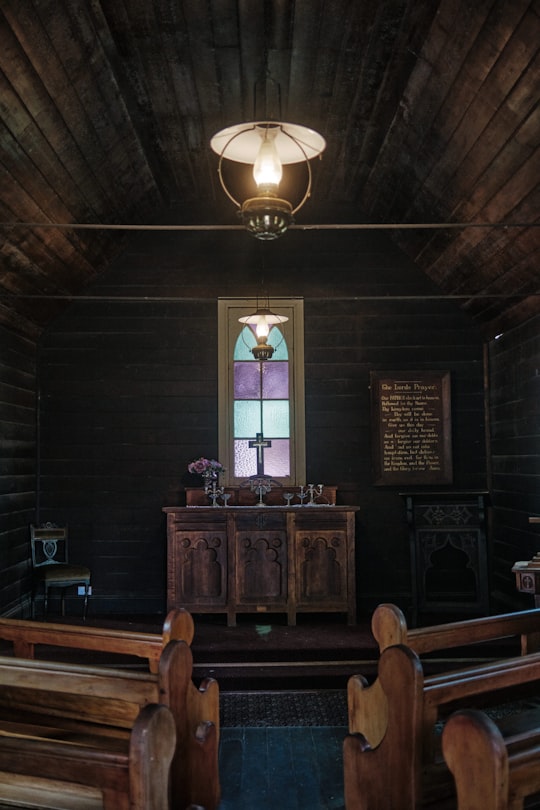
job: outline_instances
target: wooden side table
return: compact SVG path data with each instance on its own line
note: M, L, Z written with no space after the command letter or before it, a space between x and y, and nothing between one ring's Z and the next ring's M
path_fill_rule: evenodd
M517 590L524 593L528 593L533 595L535 600L535 607L540 607L540 551L529 561L519 561L514 564L512 571L515 574ZM540 516L530 516L528 520L529 524L540 524Z

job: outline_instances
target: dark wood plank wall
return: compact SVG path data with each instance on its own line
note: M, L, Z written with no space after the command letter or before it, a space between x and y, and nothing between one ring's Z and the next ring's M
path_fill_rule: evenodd
M34 519L36 475L36 344L30 340L0 327L0 549L0 611L3 615L18 614L22 606L26 607L30 587L29 540L29 523Z
M528 524L529 515L540 515L540 318L536 318L489 343L490 432L493 505L492 590L495 607L505 610L516 605L515 583L511 568L517 560L529 560L540 551L540 526ZM532 597L519 593L520 606L533 607Z
M42 456L40 484L40 517L69 523L73 560L89 563L93 569L94 610L148 613L165 609L165 527L161 509L163 505L179 503L187 461L202 453L216 454L217 440L216 410L217 372L215 365L216 307L206 301L198 303L92 303L73 306L47 336L43 349L41 372Z
M261 277L270 296L296 295L305 297L305 343L307 478L339 485L339 502L361 505L358 521L358 555L359 610L364 614L382 599L410 604L410 581L405 508L397 488L375 488L372 483L369 371L379 369L451 370L452 382L455 488L486 488L483 393L483 346L478 331L453 303L433 297L435 291L422 274L382 235L290 232L282 241L263 246L244 234L142 234L89 292L93 297L73 304L51 327L42 342L40 360L41 432L40 519L65 520L70 524L74 558L91 563L94 573L94 610L128 612L163 610L165 591L165 534L161 506L181 503L187 463L197 455L217 453L217 296L255 295L261 291Z

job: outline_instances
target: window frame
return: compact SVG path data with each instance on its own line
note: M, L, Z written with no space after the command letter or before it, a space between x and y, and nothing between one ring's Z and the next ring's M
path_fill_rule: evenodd
M218 458L226 468L222 483L227 486L238 486L245 479L234 476L233 406L234 400L234 368L233 355L236 341L243 326L238 319L254 312L261 303L261 298L218 298ZM273 312L287 316L289 320L279 326L287 342L289 367L290 436L291 447L290 466L290 476L275 478L285 486L299 485L305 481L305 401L304 374L304 302L302 298L272 298L269 305Z

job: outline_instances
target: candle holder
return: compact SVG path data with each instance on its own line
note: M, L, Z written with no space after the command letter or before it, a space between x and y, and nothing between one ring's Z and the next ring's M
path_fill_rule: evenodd
M254 475L242 482L241 487L248 488L257 495L259 499L255 506L267 506L263 500L263 496L269 493L274 488L280 488L281 484L268 476L260 475Z
M309 500L307 504L309 506L315 505L316 499L322 495L323 488L323 484L316 484L318 485L311 484L307 484L307 492L309 496Z
M209 486L205 486L205 491L208 497L211 499L213 508L218 506L217 500L224 495L224 487L218 487L215 478Z

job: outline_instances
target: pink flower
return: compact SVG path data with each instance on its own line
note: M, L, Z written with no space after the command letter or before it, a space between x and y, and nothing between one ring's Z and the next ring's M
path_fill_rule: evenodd
M214 459L209 459L201 457L188 464L188 472L196 474L203 475L206 473L213 474L217 477L218 474L224 472L225 469L221 463Z

